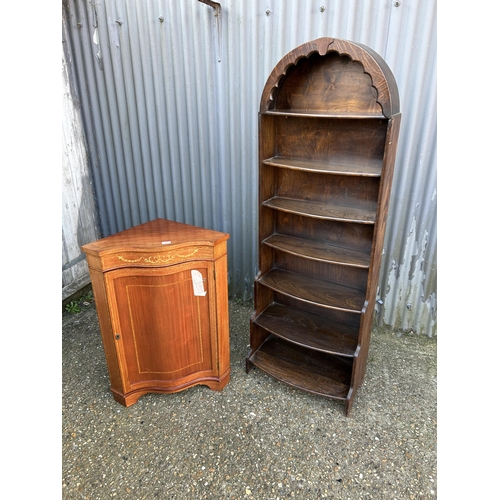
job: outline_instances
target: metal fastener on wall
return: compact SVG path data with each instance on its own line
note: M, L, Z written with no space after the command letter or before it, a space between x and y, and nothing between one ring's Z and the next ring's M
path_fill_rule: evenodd
M214 15L216 20L217 40L217 50L218 52L217 57L217 61L221 63L221 55L220 57L221 49L221 5L217 2L209 0L197 0L200 2L210 6L214 9Z
M217 2L216 2L209 0L197 0L200 2L210 6L214 9L214 16L218 17L220 15L221 9L221 5Z

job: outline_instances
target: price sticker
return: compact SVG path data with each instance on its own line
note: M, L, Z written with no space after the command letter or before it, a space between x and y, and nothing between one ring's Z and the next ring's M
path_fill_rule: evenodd
M191 270L191 272L193 287L194 295L197 296L204 296L206 295L206 291L204 289L204 282L202 274L199 271L195 270Z

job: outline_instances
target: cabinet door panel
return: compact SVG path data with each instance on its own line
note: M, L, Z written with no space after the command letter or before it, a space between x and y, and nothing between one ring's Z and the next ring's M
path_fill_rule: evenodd
M157 269L135 269L119 270L108 273L107 278L108 294L114 296L112 314L117 350L123 359L122 366L128 370L127 378L131 386L143 382L150 384L152 379L163 381L176 381L190 374L212 369L212 317L209 304L208 278L211 264L203 262ZM205 295L195 295L191 272L193 269L201 273Z

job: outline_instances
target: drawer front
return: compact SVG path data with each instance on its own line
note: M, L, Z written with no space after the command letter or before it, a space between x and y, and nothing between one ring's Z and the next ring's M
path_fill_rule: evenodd
M213 247L205 246L187 246L178 248L170 248L164 251L155 250L150 252L138 251L124 251L115 253L111 255L106 255L101 257L103 271L122 268L133 267L143 267L147 268L162 267L173 265L194 260L213 260L214 255L213 251Z

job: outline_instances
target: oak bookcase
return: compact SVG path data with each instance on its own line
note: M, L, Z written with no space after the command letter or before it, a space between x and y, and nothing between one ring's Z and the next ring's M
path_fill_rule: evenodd
M320 38L297 47L285 56L272 71L262 93L259 117L259 269L255 280L254 313L250 321L250 350L246 359L247 373L255 366L272 376L292 386L320 395L344 401L346 416L350 412L355 394L364 379L366 367L400 122L399 99L395 78L385 61L371 49L358 43L332 38Z

